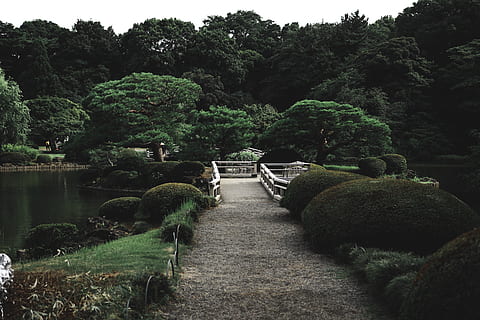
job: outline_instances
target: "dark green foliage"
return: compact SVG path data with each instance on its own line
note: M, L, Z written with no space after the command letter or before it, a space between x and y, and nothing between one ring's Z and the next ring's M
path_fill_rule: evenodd
M178 183L165 183L149 190L142 196L142 207L143 213L153 221L162 221L166 215L170 214L182 205L186 200L190 199L197 203L201 203L203 196L202 192L198 189L190 184Z
M116 165L118 169L128 171L141 171L146 162L144 157L143 157L135 151L131 149L124 149L119 152L117 159L117 163Z
M166 161L164 162L154 162L146 163L144 167L144 171L143 173L146 178L146 182L147 186L152 187L159 185L163 183L169 182L172 174L173 170L180 162L176 161Z
M25 242L27 248L42 248L48 250L53 250L61 248L74 240L78 233L78 229L76 225L67 223L63 223L61 224L42 224L35 227L31 229L28 233L26 237Z
M134 171L114 170L101 180L101 186L109 188L115 187L124 188L133 188L138 187L139 182L138 179L138 172Z
M175 166L172 171L171 173L173 177L184 177L186 176L197 177L204 173L205 169L205 167L201 162L197 161L183 161Z
M280 205L288 209L293 217L299 219L303 210L316 195L331 187L344 182L356 179L363 179L367 177L356 174L338 171L322 170L310 170L294 178L289 184L284 196L280 201Z
M385 173L388 174L395 174L402 175L406 174L408 169L407 165L407 161L405 157L399 154L387 154L377 158L383 160L386 164L386 169Z
M367 158L361 159L358 164L358 166L360 169L362 174L363 174L370 177L375 178L382 176L385 172L387 167L387 165L385 161L381 159L373 157L369 157Z
M0 154L0 164L6 163L10 163L16 165L24 165L29 163L30 162L30 158L26 155L22 153L18 152L3 152L1 153Z
M138 311L145 310L149 304L155 303L156 304L165 304L168 298L173 292L172 285L166 275L160 272L153 272L150 271L134 275L132 280L131 296L130 305L133 310ZM146 300L147 305L144 304ZM148 281L148 287L146 286ZM111 319L117 319L116 317Z
M191 202L182 206L173 213L166 216L162 223L160 230L160 238L165 242L174 242L173 233L177 233L177 228L179 224L178 235L179 242L186 244L190 244L193 238L194 217L196 216L196 212L197 208L195 203Z
M258 161L258 163L288 163L298 161L303 161L303 158L295 151L291 149L275 149L270 151L269 151L262 156Z
M391 280L387 285L384 290L383 297L389 308L394 312L398 313L400 309L402 304L405 300L413 285L416 278L417 271L413 272L410 272L396 277Z
M303 211L303 221L307 237L315 249L328 251L343 243L356 243L362 246L394 249L424 253L432 252L451 239L479 225L479 216L462 201L445 191L406 180L388 179L361 179L343 183L326 190L315 197Z
M458 237L444 246L430 257L417 275L412 288L401 309L401 320L448 320L452 319L471 320L479 320L480 306L478 302L480 298L480 229L476 229Z
M135 197L122 197L118 198L115 198L105 202L99 208L99 215L104 217L108 219L117 219L123 221L128 220L132 220L140 205L141 198Z
M38 163L43 163L48 164L52 163L52 159L49 155L43 154L41 154L37 156L36 161Z

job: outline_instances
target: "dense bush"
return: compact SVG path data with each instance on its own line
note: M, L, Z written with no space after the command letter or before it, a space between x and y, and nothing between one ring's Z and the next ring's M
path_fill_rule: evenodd
M25 154L18 152L3 152L1 153L0 154L0 164L6 163L10 163L16 165L24 165L29 163L31 159Z
M238 152L229 154L226 156L226 160L231 161L258 161L260 157L254 153L250 151L240 151L242 152Z
M177 226L180 226L178 236L179 242L186 244L190 244L193 238L194 217L196 216L197 206L193 201L189 200L183 204L174 212L166 216L162 223L160 230L160 235L161 239L165 242L174 242L173 233L177 231Z
M49 155L43 154L41 154L37 156L36 161L38 163L43 163L48 164L52 163L52 159Z
M16 152L21 153L25 155L30 159L28 160L34 160L39 152L38 150L31 147L25 145L5 144L0 147L0 152Z
M410 251L422 253L427 252L432 252L451 239L479 225L479 216L464 203L454 196L445 191L406 180L386 179L360 179L343 183L324 191L316 196L305 209L303 213L305 231L308 238L314 247L320 250L330 250L343 243L356 243L362 246Z
M385 173L388 174L406 175L408 169L407 165L407 161L405 157L399 154L387 154L377 158L385 161L386 165L386 169Z
M116 165L118 169L128 171L141 171L143 168L146 162L145 158L138 154L135 150L129 149L122 149L118 154L117 159L117 163Z
M478 320L480 315L480 267L480 229L476 229L458 237L444 246L432 255L418 273L412 287L401 309L401 319L410 320L448 320L452 319L465 320Z
M169 182L169 180L172 174L173 170L180 162L176 161L167 161L163 162L154 162L146 163L144 167L143 175L145 176L146 185L149 187L157 186L163 183Z
M134 197L121 197L109 200L102 204L99 208L99 215L107 218L108 219L132 220L139 207L142 198Z
M166 215L170 214L182 205L186 200L190 199L198 204L203 202L203 194L199 189L189 184L179 183L165 183L148 190L142 197L142 202L141 204L144 216L145 215L154 221L162 221Z
M109 188L115 187L124 188L133 188L138 187L138 171L132 171L114 170L101 180L101 186Z
M300 155L300 154L293 150L289 149L278 149L267 152L256 162L261 163L289 163L297 161L303 161L303 159Z
M172 175L175 177L190 176L195 177L199 176L205 172L205 167L201 162L197 161L183 161L178 164L174 167L172 171Z
M369 158L365 158L361 159L358 163L358 167L360 168L362 174L373 178L376 178L381 176L384 175L387 167L387 165L385 161L381 159L373 157L367 157Z
M302 212L307 205L316 195L325 190L340 183L356 179L363 179L367 177L356 174L338 171L320 170L310 170L294 178L289 184L284 196L280 202L280 205L288 209L293 217L300 218Z
M60 224L42 224L35 227L30 230L27 235L25 241L27 248L39 248L55 250L69 244L70 242L74 241L78 233L78 229L76 225L67 223Z

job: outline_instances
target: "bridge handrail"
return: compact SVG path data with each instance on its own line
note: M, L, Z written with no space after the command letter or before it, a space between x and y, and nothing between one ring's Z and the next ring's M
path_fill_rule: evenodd
M219 201L221 197L220 186L221 177L219 172L218 167L215 161L212 161L212 178L209 182L209 196L215 197L214 198L218 201Z
M257 165L255 161L214 161L219 171L220 177L244 177L257 176Z
M260 166L260 180L262 184L272 198L276 200L280 200L284 195L290 181L288 178L292 178L301 173L309 170L310 163L298 162L291 163L262 163ZM273 171L278 171L282 173L282 178L275 175ZM279 168L268 168L270 167L281 167Z

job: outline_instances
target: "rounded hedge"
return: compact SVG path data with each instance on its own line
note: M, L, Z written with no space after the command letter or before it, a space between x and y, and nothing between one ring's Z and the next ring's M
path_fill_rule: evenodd
M397 154L387 154L377 158L383 160L386 164L386 169L385 173L388 174L397 174L402 175L406 174L408 169L407 165L407 161L405 157L403 155Z
M136 187L137 183L138 175L137 171L114 170L115 171L110 172L106 177L101 180L101 185L105 187L116 187L125 188Z
M339 245L351 242L362 246L427 253L433 252L445 243L462 233L470 230L479 224L479 217L471 208L454 196L443 190L410 181L397 179L361 179L343 183L322 192L313 199L305 209L303 213L304 225L307 236L314 247L320 250L330 250Z
M205 172L205 167L202 162L196 161L183 161L176 165L173 169L171 174L175 177L181 177L190 176L195 177L199 176Z
M109 200L102 204L99 208L99 215L104 217L108 219L132 220L139 207L141 202L141 198L135 197L120 197Z
M33 248L56 249L60 248L74 240L78 233L78 229L76 225L67 223L61 223L57 224L42 224L30 229L26 237L25 242L27 248Z
M118 155L116 167L121 170L128 171L138 171L142 170L146 162L145 158L138 154L135 150L129 149L123 149Z
M293 179L288 186L284 196L280 201L280 205L288 209L293 217L300 218L303 210L314 197L321 192L331 187L344 182L356 179L364 179L368 177L356 174L338 171L334 171L318 169L314 169L301 174Z
M369 158L364 158L360 160L359 159L358 166L362 174L373 178L377 178L385 174L387 167L387 165L385 161L381 159L373 157L367 157Z
M38 163L43 163L48 164L52 163L52 159L49 155L43 154L41 154L37 156L36 161Z
M480 229L476 229L458 237L447 244L431 256L417 274L416 278L401 308L401 319L410 320L448 320L452 319L465 320L477 320L480 316L480 264Z
M10 163L16 165L23 165L28 164L31 160L29 156L23 153L17 152L1 152L0 155L0 164L6 163Z
M191 199L198 204L202 203L203 195L199 189L189 184L179 183L166 183L150 189L143 195L141 204L144 215L145 215L154 221L162 221L165 216L171 213L179 207L188 199Z

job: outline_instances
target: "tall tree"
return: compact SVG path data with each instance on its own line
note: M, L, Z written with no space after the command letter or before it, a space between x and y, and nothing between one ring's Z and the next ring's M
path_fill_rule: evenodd
M28 124L30 119L28 107L22 102L21 92L18 86L15 82L6 79L2 69L0 69L0 146L7 143L20 143L25 142L26 136L28 132Z
M181 75L185 70L183 66L186 53L189 48L192 44L196 32L193 24L189 22L185 22L175 19L148 19L142 23L136 24L121 37L122 50L126 61L126 69L127 73L136 72L150 72L156 74L165 74L177 76Z
M188 136L187 142L184 148L184 156L193 159L208 161L217 159L224 160L227 154L239 151L244 148L249 147L253 136L252 130L254 126L250 118L245 111L230 109L224 106L212 106L207 110L203 110L196 112L196 121L192 131Z
M322 102L315 100L304 100L298 102L282 113L282 117L272 125L260 139L261 143L271 148L285 147L299 151L305 159L312 160L319 164L323 163L329 154L340 155L359 156L380 155L391 149L390 128L384 123L365 114L362 109L346 104L339 104L335 102Z

